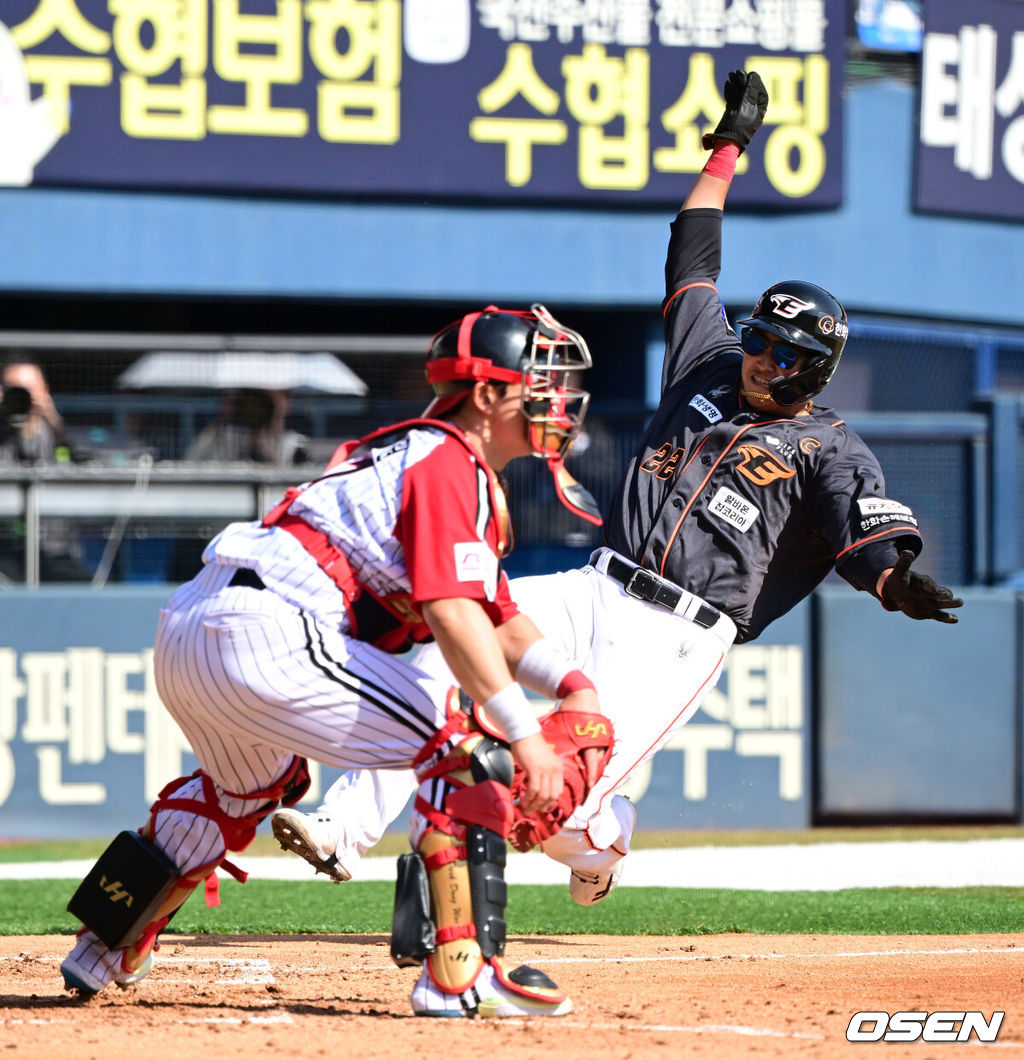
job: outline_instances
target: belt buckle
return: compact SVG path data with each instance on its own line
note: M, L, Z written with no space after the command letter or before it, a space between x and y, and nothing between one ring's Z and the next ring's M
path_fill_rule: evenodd
M628 580L624 584L625 591L628 595L646 602L650 602L657 588L659 580L655 575L643 568L637 567L632 572ZM636 586L637 581L645 582L646 593Z

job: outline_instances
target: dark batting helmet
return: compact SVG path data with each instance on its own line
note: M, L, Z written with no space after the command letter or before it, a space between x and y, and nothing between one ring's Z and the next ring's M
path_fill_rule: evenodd
M423 415L435 418L451 411L464 400L476 381L523 383L522 410L530 425L530 436L535 456L563 456L581 427L589 400L589 392L570 386L571 374L591 367L591 357L583 337L556 321L545 307L535 303L528 311L504 310L492 305L479 312L470 313L439 331L434 337L427 355L426 376L436 395Z
M772 398L779 406L789 406L820 393L830 380L838 363L848 335L847 315L843 306L831 293L807 281L793 280L775 284L764 292L754 307L750 317L739 322L781 339L797 347L809 357L803 371L791 377L778 377L770 382L769 391Z

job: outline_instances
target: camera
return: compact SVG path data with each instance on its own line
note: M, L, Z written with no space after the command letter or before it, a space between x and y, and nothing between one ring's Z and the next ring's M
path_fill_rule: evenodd
M5 386L0 401L0 438L20 433L30 413L33 403L32 396L26 388L18 386Z

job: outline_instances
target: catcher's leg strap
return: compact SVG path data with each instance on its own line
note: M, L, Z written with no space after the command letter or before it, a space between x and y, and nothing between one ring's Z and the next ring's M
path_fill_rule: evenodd
M110 950L124 950L124 970L139 969L156 943L157 937L199 883L205 879L207 904L217 905L216 870L221 865L243 882L247 875L225 860L227 850L242 850L251 842L258 824L277 804L279 797L299 799L309 782L304 760L296 758L278 781L268 790L239 795L225 792L230 797L266 800L254 813L232 819L221 809L218 792L211 778L200 771L167 784L151 807L149 819L139 833L124 832L106 849L67 906ZM214 822L224 843L218 856L199 864L187 861L179 866L155 841L158 813L177 811ZM179 827L194 830L186 817Z
M177 809L213 820L220 829L227 850L235 852L245 850L254 839L258 826L281 802L287 806L295 805L310 787L310 777L306 760L296 755L283 775L268 788L252 792L236 793L221 789L227 797L249 800L266 800L256 811L240 817L231 817L222 810L213 780L201 770L170 782L160 792L150 811L150 817L145 830L152 837L155 813ZM207 867L205 896L207 907L219 906L219 893L216 870L219 866L240 882L245 882L249 875L222 856ZM203 800L175 795L184 784L196 777L201 777Z

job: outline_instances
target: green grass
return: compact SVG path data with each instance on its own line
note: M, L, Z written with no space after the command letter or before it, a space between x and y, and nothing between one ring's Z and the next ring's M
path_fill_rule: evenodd
M983 888L854 889L837 892L782 892L624 887L599 907L581 908L572 903L564 886L511 886L508 917L509 934L560 936L578 934L651 935L697 935L742 932L761 934L976 934L1024 931L1024 888L987 887ZM390 931L393 896L392 884L368 881L336 885L321 881L300 882L253 880L243 886L231 880L221 880L222 906L206 908L201 891L191 897L172 922L175 934L313 934L328 933L386 934ZM73 933L79 925L64 909L77 881L46 881L0 882L0 933L5 935Z
M625 887L597 908L580 908L571 901L564 886L512 886L508 911L509 934L561 936L577 934L692 935L746 932L761 934L975 934L1024 932L1024 888L990 887L978 888L854 889L837 892L783 892ZM388 934L391 923L393 885L365 880L336 886L321 880L302 882L253 880L243 886L230 879L221 879L222 905L211 909L204 905L201 888L172 921L174 932L185 934L249 933L254 934ZM939 827L913 827L812 829L788 832L639 832L634 841L637 848L796 843L1024 838L1024 828L1015 826ZM64 908L78 881L0 881L0 935L73 933L79 924ZM107 845L107 840L0 842L0 862L96 858ZM407 837L398 832L387 834L373 853L392 858L407 849ZM260 835L246 854L287 857L270 835Z

